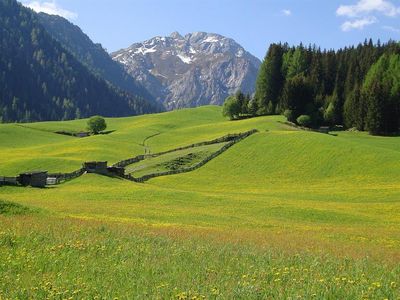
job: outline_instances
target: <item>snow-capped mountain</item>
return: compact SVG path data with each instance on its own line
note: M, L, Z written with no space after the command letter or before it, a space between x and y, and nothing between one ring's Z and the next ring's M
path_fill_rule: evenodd
M156 37L141 43L136 43L128 48L112 53L112 58L124 65L127 71L138 81L159 101L168 109L173 109L185 107L192 107L210 104L222 104L225 98L240 89L245 93L254 93L255 83L260 61L232 39L216 34L197 32L183 36L176 32L167 37Z

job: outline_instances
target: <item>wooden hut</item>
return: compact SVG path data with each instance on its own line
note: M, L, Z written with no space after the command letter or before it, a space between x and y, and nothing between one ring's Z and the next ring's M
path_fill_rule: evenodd
M83 167L87 173L108 174L107 173L107 161L102 161L100 162L95 161L91 162L85 162L83 165Z
M121 167L108 167L108 172L112 175L114 175L120 177L124 177L125 175L125 168Z
M26 186L30 186L35 187L42 188L46 186L47 176L48 172L46 171L35 171L31 172L28 172L20 174L18 178L18 181L21 185Z

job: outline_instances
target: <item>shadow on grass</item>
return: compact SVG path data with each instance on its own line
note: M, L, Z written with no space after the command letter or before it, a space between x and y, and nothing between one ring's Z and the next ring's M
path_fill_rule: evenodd
M112 133L116 131L117 130L111 130L107 131L104 131L97 134L93 134L90 132L77 132L59 131L54 132L57 134L69 136L78 138L82 138L89 137L97 135L107 135Z

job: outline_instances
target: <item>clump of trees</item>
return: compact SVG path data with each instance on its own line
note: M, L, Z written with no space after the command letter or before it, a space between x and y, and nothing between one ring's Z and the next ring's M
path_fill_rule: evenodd
M245 95L240 91L238 91L235 95L231 96L228 97L225 101L223 107L223 116L228 117L232 120L239 119L247 116L252 113L250 112L252 111L250 103L250 97L249 95Z
M368 131L372 134L386 135L398 133L400 129L400 44L392 41L382 45L379 41L376 45L370 40L366 40L363 44L338 50L322 50L314 46L304 47L302 44L296 47L290 47L286 44L272 44L269 49L260 69L256 84L256 91L254 97L248 100L248 106L243 106L241 111L236 105L233 120L243 115L252 116L261 115L284 114L290 122L310 127L342 125L347 128L355 128Z
M103 131L108 127L104 118L100 116L94 116L90 118L87 123L87 129L93 134L98 134Z

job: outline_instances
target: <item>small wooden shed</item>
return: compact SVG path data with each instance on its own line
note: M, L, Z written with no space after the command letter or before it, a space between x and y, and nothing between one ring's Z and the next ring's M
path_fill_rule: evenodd
M91 162L85 162L83 165L83 167L87 173L108 174L107 173L107 161L95 161Z
M108 167L108 172L112 174L113 175L120 177L124 177L125 175L125 168L121 167L117 167L111 166L113 167Z
M28 172L20 174L18 178L18 181L21 185L26 186L30 186L35 187L42 188L46 186L47 176L48 172L46 171L31 171L33 172Z

